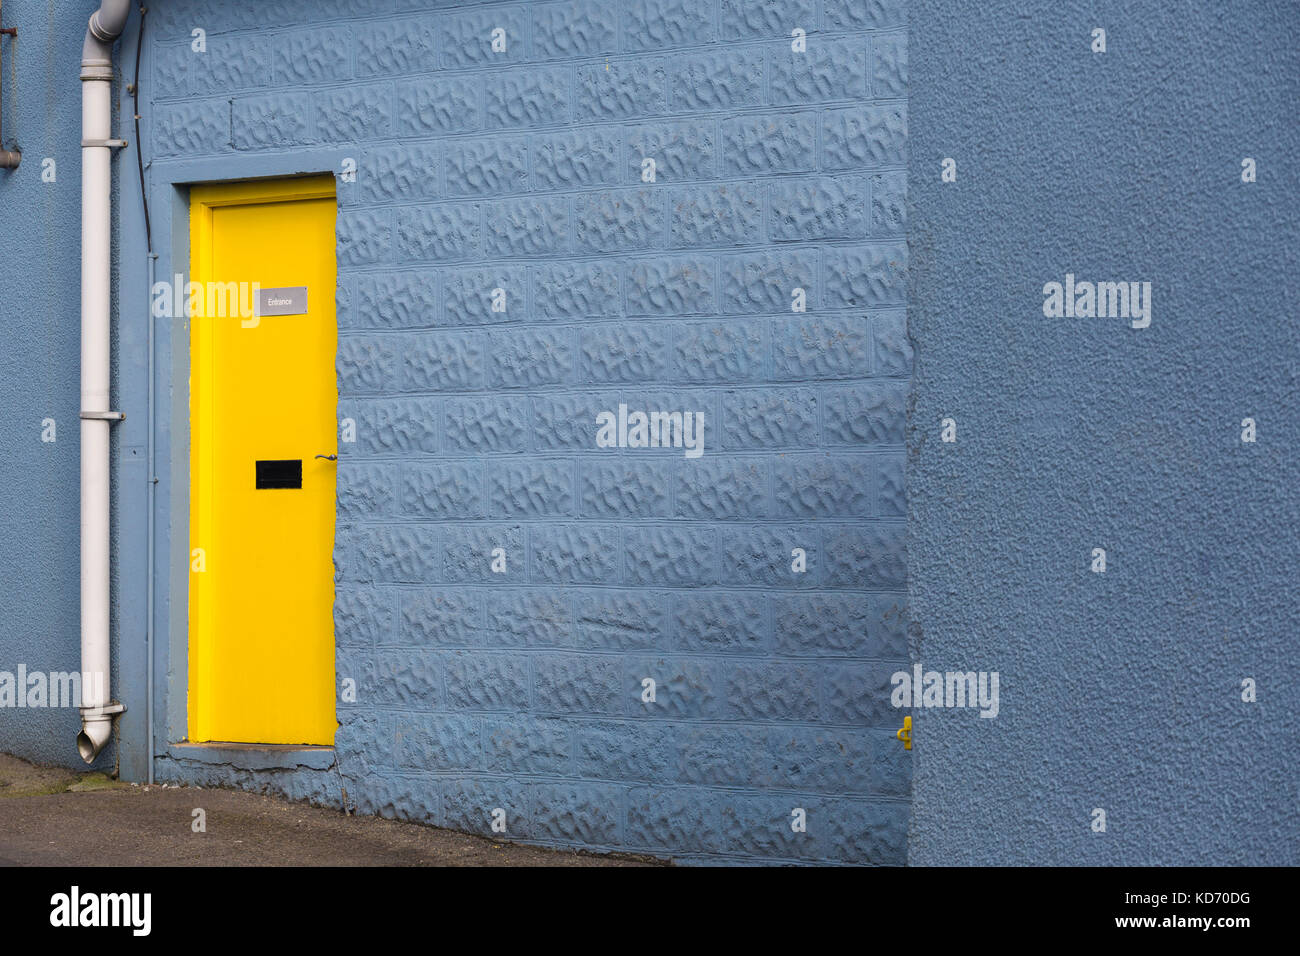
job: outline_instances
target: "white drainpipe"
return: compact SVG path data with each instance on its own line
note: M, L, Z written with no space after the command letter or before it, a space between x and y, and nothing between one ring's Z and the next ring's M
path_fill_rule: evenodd
M78 751L87 764L94 761L111 736L113 716L125 708L111 699L109 626L110 572L109 531L110 498L109 475L110 424L125 417L110 410L110 319L111 149L125 144L111 139L112 44L125 28L131 0L102 0L100 9L90 16L81 65L82 97L81 382L81 617L82 729L77 738Z

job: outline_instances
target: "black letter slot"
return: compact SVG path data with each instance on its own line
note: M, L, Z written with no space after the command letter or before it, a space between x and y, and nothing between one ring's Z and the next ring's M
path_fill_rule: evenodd
M256 489L302 489L302 463L300 458L296 460L256 460Z

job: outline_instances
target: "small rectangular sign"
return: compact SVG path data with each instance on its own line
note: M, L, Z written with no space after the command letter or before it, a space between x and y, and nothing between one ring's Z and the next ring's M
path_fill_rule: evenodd
M274 316L306 314L308 310L308 287L283 287L283 288L258 289L257 316Z

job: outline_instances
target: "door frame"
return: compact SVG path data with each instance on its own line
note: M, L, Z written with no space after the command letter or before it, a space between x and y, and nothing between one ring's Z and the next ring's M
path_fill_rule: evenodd
M119 175L115 216L118 257L115 279L115 403L130 413L113 434L113 626L115 685L128 710L118 720L117 755L122 780L146 781L151 757L160 774L202 774L201 764L251 769L322 770L333 766L333 748L202 744L187 744L190 436L189 431L189 323L185 317L153 318L150 261L142 206L148 197L155 281L190 281L190 186L243 183L268 185L269 181L330 175L335 178L340 221L347 215L348 186L339 174L355 157L355 148L332 147L267 154L229 153L215 157L161 156L147 160L144 190L137 175ZM150 322L154 325L155 357L153 427L156 459L153 475L148 472L145 452L149 429L147 343ZM146 579L154 580L153 645L153 737L147 734L148 665ZM154 483L155 562L151 568L145 560L149 509L146 489ZM144 142L150 141L147 116Z

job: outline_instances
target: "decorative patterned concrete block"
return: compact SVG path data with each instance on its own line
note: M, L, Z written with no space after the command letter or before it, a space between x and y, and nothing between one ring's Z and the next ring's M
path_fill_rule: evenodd
M531 564L535 582L558 584L614 584L619 582L619 563L618 534L615 528L582 524L538 526L531 533Z
M622 790L615 786L575 782L571 784L537 785L531 789L536 837L565 845L586 845L611 847L618 842L618 822L622 814Z
M753 520L767 517L770 511L768 487L768 464L756 459L737 459L728 457L703 457L698 460L677 462L674 491L675 513L678 517L707 520Z
M400 631L386 636L386 641L417 645L476 646L483 631L483 608L480 596L460 588L421 588L399 590L400 616Z
M350 79L352 71L352 31L344 28L317 28L292 32L276 38L274 53L274 79L277 84L288 86L312 85L345 81ZM266 82L268 55L265 62L258 64L260 70L249 70L252 80L246 85L262 85ZM241 37L234 46L242 48L249 44L247 38ZM227 84L216 87L213 92L234 88ZM268 41L263 40L254 42L266 45ZM224 55L216 50L217 58Z
M554 59L591 56L600 53L613 53L617 47L619 6L606 0L570 0L562 3L531 4L533 56L542 59Z
M873 30L904 26L907 22L907 0L823 0L826 28L839 31L868 29Z
M722 445L729 449L750 449L815 445L818 416L818 401L815 393L809 388L762 388L726 392L723 399Z
M715 582L717 573L715 533L711 530L684 526L663 525L655 527L631 528L624 533L623 560L629 583L639 585L657 585L679 587L703 587Z
M814 32L817 23L816 0L721 0L722 39L727 40L782 37L789 38L793 29L801 29L808 33Z
M874 619L865 596L853 594L820 594L779 595L772 599L776 653L790 657L818 656L879 658L892 656L893 647L882 640L873 627Z
M534 680L533 707L537 713L567 713L591 715L616 715L624 711L621 695L619 663L616 658L585 654L580 656L545 655L534 658L533 670Z
M902 235L906 227L906 173L902 171L880 174L872 177L871 184L872 210L871 215L871 234L875 236L885 236Z
M762 327L743 322L717 321L716 322L678 325L674 334L673 363L679 377L691 381L715 383L743 382L756 379L761 375L764 351Z
M358 688L358 699L372 701L380 706L408 709L413 707L436 708L443 706L442 670L434 656L423 649L397 648L376 650L373 684L370 688ZM397 760L401 760L400 730L397 731L395 749Z
M874 524L828 530L824 534L827 586L853 588L898 588L906 585L905 527L904 523Z
M765 646L768 627L765 601L760 595L747 592L709 592L683 595L673 601L673 642L675 648L696 653L761 653Z
M455 453L493 454L519 452L528 447L528 405L521 398L485 397L448 401L446 408L446 435L447 451Z
M457 775L442 782L441 801L444 824L449 828L465 832L476 833L498 839L526 840L533 838L534 830L531 820L530 803L525 785L505 777L488 777L476 778ZM493 831L494 818L502 822L505 829Z
M352 443L341 442L340 455L406 455L433 452L437 450L438 423L441 408L436 402L426 399L390 399L339 402L338 413L340 421L351 419L356 428L356 441Z
M492 515L498 517L521 518L555 517L574 514L573 477L573 464L566 460L529 460L503 461L489 469L489 505Z
M671 227L671 245L678 246L747 245L763 241L763 204L758 184L752 183L731 183L675 189L670 193Z
M826 251L824 255L824 268L825 308L832 309L897 307L905 304L906 286L907 248L903 242L865 244L850 248L838 248Z
M806 180L781 180L768 188L771 237L777 241L811 241L825 239L848 239L865 237L868 231L868 190L866 181L859 177L820 177Z
M445 529L444 581L499 585L522 583L526 576L525 530L519 525L456 525Z
M688 784L709 786L742 787L746 789L772 787L778 782L773 759L768 753L768 731L760 727L737 725L704 725L683 727L679 735L677 779Z
M393 89L389 83L339 87L312 94L312 111L315 123L315 134L318 141L331 145L377 139L387 137L393 129Z
M459 260L476 256L479 252L481 236L480 219L480 206L476 203L458 203L430 206L401 206L396 211L397 251L402 258L414 260Z
M721 129L722 173L727 176L748 176L811 171L816 165L817 124L815 112L745 115L722 121Z
M631 383L661 380L667 376L672 362L671 350L672 338L671 328L617 324L592 327L581 332L579 360L580 364L579 379L585 382L608 383L626 382Z
M482 334L475 332L432 332L407 337L403 356L401 381L403 389L410 391L436 391L474 389L482 387L484 360Z
M526 11L519 8L493 6L488 8L476 9L440 18L441 66L447 69L481 69L498 67L525 60L527 23Z
M366 150L362 156L354 189L359 200L369 202L421 201L438 198L439 192L439 154L436 147L428 145L408 145L383 147Z
M886 516L896 516L901 517L906 515L906 492L904 482L904 457L901 452L880 457L878 461L878 471L879 475L877 513Z
M390 639L396 632L397 620L395 610L396 592L389 589L369 587L349 587L337 590L333 611L336 639L340 646L353 646L370 647Z
M766 74L762 49L754 48L728 52L676 57L671 60L669 80L671 103L674 110L728 110L761 105L764 100L764 78Z
M447 191L448 197L485 196L524 191L528 184L528 148L524 140L493 138L452 140L446 144Z
M909 669L904 661L891 663L841 664L830 666L825 671L826 683L827 718L831 723L886 727L901 726L900 716L890 699L893 688L891 677L893 673Z
M551 647L572 644L572 615L567 597L564 593L548 589L531 588L526 590L501 592L496 589L487 598L487 629L494 643L515 647Z
M369 273L359 276L356 283L356 309L354 321L359 328L426 328L437 324L437 276L427 271Z
M356 69L359 78L429 71L436 67L437 36L433 19L411 19L389 20L369 23L359 29L356 35Z
M870 374L872 346L867 320L860 316L807 316L777 320L773 335L773 373L776 378L799 380L824 380L853 377L864 377Z
M871 91L874 98L905 97L908 86L907 40L904 32L877 36L871 40L872 54L872 74Z
M451 269L443 273L444 300L443 307L445 325L482 325L520 321L526 312L527 272L523 266L498 266L483 268Z
M388 257L392 246L392 215L386 210L340 210L336 219L336 234L338 242L338 262L340 266L362 266L372 264Z
M658 114L665 111L667 105L666 88L667 76L663 60L619 58L617 62L579 65L576 69L576 84L575 121L584 122L623 119Z
M622 306L617 263L606 262L556 262L538 266L531 269L533 306L539 318L570 318L615 316L621 313Z
M537 188L549 190L577 188L613 184L618 181L619 141L614 130L602 126L578 130L559 132L535 138L533 150L533 175Z
M711 661L694 658L630 658L624 662L624 690L627 713L633 716L654 719L714 719L722 717L724 701L719 668ZM649 689L646 680L654 681L654 700L647 700Z
M725 692L728 715L734 719L805 722L818 720L819 710L816 690L820 671L810 665L747 661L729 662L725 669Z
M650 189L597 192L578 196L573 201L576 247L577 251L589 253L641 250L662 246L665 234L665 217L663 193Z
M198 154L228 152L232 147L232 108L226 101L207 101L160 106L155 111L155 133L159 156L186 156ZM246 134L241 134L241 148L250 148L251 143ZM253 112L250 108L248 114L250 118Z
M564 197L541 198L529 196L490 203L485 206L485 253L492 257L534 257L555 254L564 254L569 248L569 200Z
M488 718L484 720L482 734L484 754L484 770L497 773L519 773L531 775L564 775L571 760L573 731L570 723L560 720L513 716L506 718Z
M231 141L237 150L255 150L307 144L310 138L310 100L307 93L257 95L236 97L230 107ZM320 124L318 115L318 135L329 135L331 127Z
M399 83L396 88L396 113L393 129L396 136L425 136L477 130L483 125L482 121L479 80L470 76L423 77Z
M533 330L522 329L491 333L488 337L488 358L487 381L489 388L534 388L568 382L573 378L574 359L573 334L568 330Z
M807 525L785 527L755 527L725 528L719 532L719 547L718 576L721 583L734 586L762 586L782 588L816 587L821 576L820 535ZM799 561L805 570L795 570ZM802 557L794 553L801 550Z
M403 514L429 519L458 519L483 516L487 513L484 498L484 467L481 463L456 461L434 462L405 463L401 469L401 510Z
M336 369L340 393L372 393L396 386L397 380L396 354L393 341L385 335L357 335L340 336L336 356Z
M640 0L640 2L624 5L622 23L623 49L629 52L704 44L714 40L714 3L703 0Z
M352 555L350 564L358 581L410 583L434 582L442 580L441 559L442 540L438 529L419 525L379 525L359 531L356 554Z
M625 136L626 177L629 182L642 182L646 171L645 160L654 160L654 182L661 183L684 180L712 178L715 172L715 137L713 123L668 123L662 122L632 127Z
M855 107L839 110L829 110L823 113L822 154L822 168L827 171L865 166L899 166L906 163L907 117L905 105L874 107Z
M665 462L634 463L624 460L613 462L601 462L583 463L581 483L581 510L584 517L601 517L624 518L662 516L668 512L670 485L670 466Z
M393 513L395 509L396 493L396 466L388 464L372 464L361 462L344 462L337 467L338 510L340 515L352 519L375 518Z
M815 311L818 296L816 286L817 273L816 254L810 250L756 253L724 257L721 261L721 310L725 313L751 313L758 312L791 313L795 289L804 289L807 311Z
M485 109L485 127L491 129L556 126L569 122L571 110L569 78L568 70L530 67L486 75L484 82L486 90Z
M581 449L593 450L597 447L595 441L597 432L596 417L602 410L616 410L618 402L616 397L582 394L578 395L560 395L554 398L535 397L532 402L532 438L534 447L540 450Z
M469 770L480 769L482 764L479 723L477 718L452 715L406 714L394 718L397 741L397 763L400 768L436 772L451 770Z
M791 455L776 466L775 512L781 517L809 519L832 517L865 517L874 513L873 504L875 480L874 460L862 456L832 455Z
M862 38L829 39L819 36L812 36L807 39L807 50L801 53L793 52L788 44L771 48L771 86L773 103L778 105L801 104L824 101L866 99L868 91L868 43Z
M614 591L600 589L580 592L577 597L575 621L579 646L600 650L626 650L649 649L665 643L666 600L662 595L641 590L633 591Z
M902 444L904 439L906 389L898 384L845 386L828 391L825 395L824 441L828 444Z
M470 712L501 711L519 712L527 707L530 683L528 657L521 654L489 654L477 649L471 652L448 652L441 657L444 673L448 707L453 710Z
M710 794L702 795L693 791L665 788L660 785L632 790L627 797L628 811L625 842L629 848L665 852L717 852L723 848L718 830L719 818Z
M710 260L697 257L676 257L630 260L624 267L624 286L627 298L628 315L664 315L668 316L714 312L714 267Z
M594 722L582 721L575 731L575 764L577 776L621 782L642 781L649 783L669 779L673 773L673 744L675 735L673 726L646 726L632 721L610 722L604 721Z

